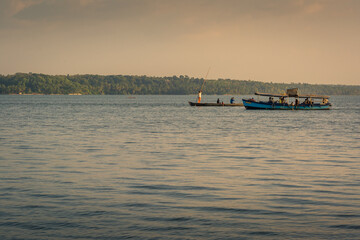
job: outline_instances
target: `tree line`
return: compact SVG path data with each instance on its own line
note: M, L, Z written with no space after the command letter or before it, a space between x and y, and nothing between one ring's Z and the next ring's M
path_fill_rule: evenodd
M202 85L204 80L203 78L195 78L184 75L168 77L161 77L122 75L52 75L28 73L17 73L10 75L0 75L0 94L86 94L98 95L102 94L111 95L185 95L197 93ZM360 95L360 86L356 85L324 85L301 83L293 83L289 84L283 83L268 83L256 81L246 80L216 79L218 80L206 80L202 90L206 94L213 94L222 95L226 94L237 95L247 95L256 92L283 93L289 88L299 88L301 94L351 95Z

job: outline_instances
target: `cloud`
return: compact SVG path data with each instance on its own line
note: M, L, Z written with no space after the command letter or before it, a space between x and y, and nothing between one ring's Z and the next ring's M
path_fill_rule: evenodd
M312 4L306 7L306 8L305 12L311 14L319 12L323 10L324 6L322 4L318 3L313 3L315 4Z
M191 34L198 32L216 32L222 28L235 27L254 22L262 23L287 21L288 17L314 15L321 13L326 9L335 9L340 4L332 0L323 1L319 0L180 0L61 0L1 0L0 5L2 22L0 28L6 27L21 28L22 26L28 28L30 24L38 28L50 26L54 28L62 27L63 28L90 27L103 25L104 29L112 26L132 28L134 31L153 32L158 34L179 33L185 32ZM351 4L356 4L351 0L344 0L342 5Z
M335 21L340 22L347 18L336 19L333 17L339 15L342 8L342 15L353 16L359 16L360 1L344 0L340 3L335 0L213 0L82 0L2 0L0 4L0 9L9 9L8 14L0 24L0 31L4 26L22 29L31 27L56 31L76 29L89 29L105 31L124 31L130 34L142 34L148 36L156 35L163 36L192 36L196 39L202 36L217 37L226 31L236 30L243 31L253 27L269 26L273 28L284 26L291 28L304 26L308 28L321 22L327 24Z
M24 8L15 15L16 18L24 20L33 21L49 21L60 20L64 21L70 18L72 19L73 17L80 16L82 12L86 12L86 7L89 6L90 1L83 1L77 0L79 1L59 0L50 0L46 1L41 1L37 3Z
M323 5L314 0L303 1L296 4L288 0L240 0L198 0L194 1L186 0L179 1L175 0L45 0L4 0L11 4L12 11L16 18L31 21L61 21L68 22L83 19L91 21L124 20L140 18L155 21L159 19L166 21L177 19L191 19L198 21L205 20L210 23L236 20L244 16L257 18L272 17L287 15L295 13L305 8L307 12L314 12L319 11ZM4 7L9 9L9 6Z
M94 0L79 0L80 5L85 6L92 4L96 1Z
M327 3L328 6L330 2L330 4L331 5L332 3L329 1L325 2L320 0L298 0L294 2L294 5L298 7L301 13L310 14L314 14L322 11Z
M33 4L23 9L17 13L15 17L21 19L33 21L62 21L65 23L81 19L85 19L90 21L94 20L99 21L120 18L125 18L133 16L138 16L144 13L144 8L152 1L138 0L117 0L119 1L113 0L48 0L46 1L40 1L36 4Z
M13 16L19 12L35 4L37 4L44 0L3 0L1 1L0 2L0 8L1 14L2 16L6 15L7 17L12 16Z
M1 0L0 3L0 30L3 29L12 29L24 25L23 21L15 17L18 13L31 6L39 3L44 0Z

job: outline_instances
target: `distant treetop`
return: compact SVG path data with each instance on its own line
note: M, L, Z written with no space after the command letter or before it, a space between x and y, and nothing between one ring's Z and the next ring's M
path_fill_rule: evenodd
M203 78L195 78L184 75L168 77L135 76L127 75L109 75L105 76L101 75L52 75L28 73L18 73L11 75L0 75L0 94L88 94L107 94L126 95L131 94L146 95L157 95L161 94L174 95L180 95L195 94L200 88L204 80ZM293 83L289 84L283 83L269 83L247 80L217 79L219 80L206 80L203 89L204 94L214 94L221 95L225 94L238 95L247 95L256 92L281 93L285 93L287 88L299 88L301 94L349 95L360 95L360 86L340 85L325 85L301 83Z

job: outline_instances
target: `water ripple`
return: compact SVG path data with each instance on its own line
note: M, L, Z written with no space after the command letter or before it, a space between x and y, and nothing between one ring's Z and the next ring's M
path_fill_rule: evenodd
M138 96L131 100L126 96L10 96L0 95L0 226L2 239L152 239L156 240L181 239L261 239L359 239L360 229L359 221L360 217L359 117L358 96L333 96L334 111L247 111L242 108L195 108L188 106L187 101L196 96ZM206 101L215 102L218 97L225 100L230 96L204 95Z

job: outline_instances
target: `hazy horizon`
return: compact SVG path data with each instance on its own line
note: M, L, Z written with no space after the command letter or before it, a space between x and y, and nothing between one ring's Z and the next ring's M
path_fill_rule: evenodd
M165 0L1 0L0 8L0 74L13 74L19 72L29 72L56 75L76 74L165 76L182 75L198 78L204 78L209 67L212 67L207 79L253 80L262 82L360 85L360 79L360 27L360 1L352 0L337 1L333 0L207 0L185 1Z
M67 76L65 75L73 76L80 75L105 76L103 77L110 76L133 76L135 77L140 76L144 76L150 78L172 78L173 76L180 77L182 76L187 77L190 79L194 78L195 79L204 79L206 83L206 81L230 80L233 81L251 81L263 83L278 84L299 84L320 85L332 85L347 86L351 86L360 87L360 83L354 84L349 84L337 83L333 84L321 83L297 82L275 82L263 81L251 79L242 79L220 78L216 78L218 79L201 77L201 76L197 77L185 75L174 75L172 76L168 75L164 76L146 75L124 74L118 73L120 74L89 74L85 73L81 74L51 74L31 72L26 73L22 72L16 72L18 73L2 74L0 72L0 75L4 75L4 76L8 75L25 74L37 74L41 75L42 74L50 76Z

